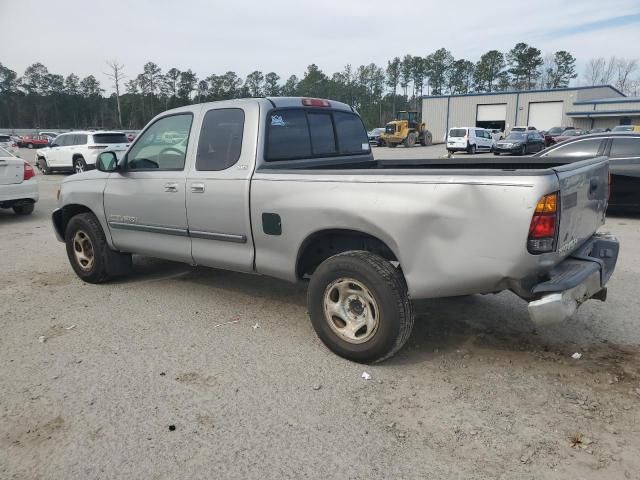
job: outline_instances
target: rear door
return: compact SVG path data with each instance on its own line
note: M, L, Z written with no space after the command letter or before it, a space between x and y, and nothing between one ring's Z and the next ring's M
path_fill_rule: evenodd
M609 142L607 155L610 161L610 171L612 175L612 179L610 205L614 207L637 207L640 203L640 137L615 136Z
M199 133L195 160L187 176L187 213L193 260L196 264L245 272L253 271L254 250L250 220L250 183L257 147L259 108L258 104L243 104L241 109L234 103L226 107L222 102L218 107L207 110L202 117Z
M15 157L1 156L2 152L0 150L0 185L18 184L23 182L24 174L24 161Z

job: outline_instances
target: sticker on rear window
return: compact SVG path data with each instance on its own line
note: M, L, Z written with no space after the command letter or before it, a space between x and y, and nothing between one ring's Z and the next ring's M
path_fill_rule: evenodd
M285 126L285 122L281 115L272 115L271 118L271 126Z

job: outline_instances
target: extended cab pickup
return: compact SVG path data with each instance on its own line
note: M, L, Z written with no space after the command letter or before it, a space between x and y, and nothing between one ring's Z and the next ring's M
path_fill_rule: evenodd
M375 161L363 123L352 107L335 101L295 98L266 98L227 101L187 106L162 113L152 120L125 153L102 151L95 170L65 178L59 193L59 207L52 215L57 238L65 243L70 264L82 280L96 284L131 271L131 253L236 271L262 274L294 282L308 280L308 308L313 326L324 343L337 354L359 362L381 361L397 352L409 337L413 324L412 300L510 290L528 302L530 314L535 321L563 320L572 314L582 302L592 297L605 300L605 286L614 269L619 245L612 235L595 233L604 222L608 192L608 161L603 157L568 164L549 158L519 160L501 159Z

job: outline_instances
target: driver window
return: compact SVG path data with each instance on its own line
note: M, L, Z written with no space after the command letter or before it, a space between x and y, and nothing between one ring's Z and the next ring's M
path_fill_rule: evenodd
M127 154L127 170L184 170L186 151L192 120L192 114L181 114L164 117L158 120L146 130Z

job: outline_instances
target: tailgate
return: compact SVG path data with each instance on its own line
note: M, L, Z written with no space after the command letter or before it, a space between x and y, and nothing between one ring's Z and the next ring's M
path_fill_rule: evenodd
M23 182L24 174L24 161L20 159L8 158L0 158L0 185L18 184Z
M560 257L564 258L592 236L592 235L604 222L609 186L609 164L606 157L599 157L594 159L577 162L553 168L558 178L560 187L560 220L557 251Z

